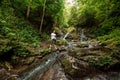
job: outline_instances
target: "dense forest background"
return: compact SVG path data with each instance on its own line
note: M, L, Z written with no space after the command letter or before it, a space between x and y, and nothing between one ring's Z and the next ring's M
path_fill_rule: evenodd
M64 32L68 31L64 29L67 29L65 28L73 27L77 30L79 28L84 28L86 33L88 37L98 39L101 43L102 45L112 49L119 49L120 45L120 5L120 1L116 0L74 0L72 5L70 7L70 2L66 3L66 1L64 0L1 0L0 3L0 56L2 55L1 59L5 60L4 59L7 58L6 60L8 60L12 58L13 60L17 60L17 57L20 56L24 57L30 54L34 53L34 48L42 44L41 41L50 39L50 33L55 29L56 29L58 34L60 29ZM5 57L3 57L4 53L6 56L6 54L11 58Z
M82 1L77 1L77 4L75 4L79 7L74 6L71 10L71 12L75 12L70 15L72 15L71 18L68 23L77 27L81 27L89 29L89 32L94 34L94 35L98 37L98 39L102 41L104 43L109 45L109 47L114 48L115 46L119 46L120 42L119 43L120 37L119 39L120 32L119 34L120 26L120 21L119 23L120 19L120 13L119 9L120 7L119 5L120 1L114 0L101 0L103 1L97 0L80 0Z

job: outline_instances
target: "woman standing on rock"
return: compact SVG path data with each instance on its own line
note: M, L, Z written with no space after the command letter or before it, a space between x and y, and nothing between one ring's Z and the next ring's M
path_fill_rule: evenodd
M51 34L51 43L53 44L50 45L50 49L52 46L53 45L55 49L57 49L56 44L56 35L54 30Z

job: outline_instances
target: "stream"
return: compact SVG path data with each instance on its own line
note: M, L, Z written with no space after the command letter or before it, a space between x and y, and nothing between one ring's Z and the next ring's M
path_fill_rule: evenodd
M61 64L61 57L65 56L63 57L68 58L69 62L73 63L77 62L82 65L85 63L82 61L80 61L75 58L71 56L70 55L69 51L67 51L69 50L73 50L71 49L75 50L76 48L76 44L71 41L72 42L68 42L68 46L67 47L68 50L63 50L65 51L62 51L58 50L54 52L49 55L39 64L35 66L29 70L18 76L17 77L17 78L13 80L120 80L120 73L119 71L115 72L111 71L107 72L100 72L100 73L96 71L97 73L96 74L92 74L92 69L90 73L89 71L89 74L86 74L86 76L80 78L80 77L73 78L67 75L66 74L62 65ZM84 32L82 32L81 36L82 38L83 36L83 40L81 37L81 44L82 42L84 43L88 43L88 45L89 44L87 48L85 47L86 50L90 48L95 48L92 45L94 44L90 43L89 43L85 41L84 40L85 36ZM83 68L81 67L79 67L73 64L72 67L77 70L78 69ZM8 77L3 80L10 80L9 78L11 77ZM65 39L69 33L67 33L64 38ZM79 74L81 76L82 74L83 73ZM2 71L1 69L0 72ZM86 66L82 66L84 67Z
M57 78L57 77L61 78L63 75L64 77L65 78L65 75L63 71L62 72L62 67L60 67L60 63L59 60L58 60L61 55L66 54L68 53L66 52L61 52L57 51L51 54L47 57L46 58L45 60L34 68L27 72L22 75L21 74L21 78L20 76L17 80L40 80L43 76L44 78L45 73L48 71L50 71L49 73L51 73L51 71L50 72L51 69L52 68L53 68L52 71L53 69L52 73L55 72L53 73L57 75L55 76L56 78L55 80L57 80ZM48 75L52 75L47 78L50 78L46 80L53 80L53 75L51 74ZM65 79L63 80L69 80L67 78ZM45 80L47 79L43 79L41 80Z

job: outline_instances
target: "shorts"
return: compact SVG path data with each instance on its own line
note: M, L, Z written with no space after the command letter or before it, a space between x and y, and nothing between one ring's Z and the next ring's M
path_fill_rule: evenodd
M56 43L56 39L52 39L52 44L55 44Z

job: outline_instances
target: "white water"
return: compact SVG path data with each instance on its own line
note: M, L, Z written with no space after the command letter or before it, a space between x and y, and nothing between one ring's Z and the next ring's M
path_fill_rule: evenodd
M70 32L67 32L63 38L64 41L65 39L68 35Z
M25 73L19 78L16 80L40 80L40 75L41 77L44 73L45 72L48 70L49 70L50 66L52 66L57 60L60 56L60 55L68 53L66 52L60 52L62 53L58 52L55 52L49 56L46 61L45 61L38 65L35 66L38 66ZM65 75L63 72L59 72L62 76ZM58 73L57 74L60 76ZM66 80L68 79L63 79ZM56 70L57 70L57 69L56 68ZM52 77L52 76L51 75L51 77Z
M57 57L57 54L56 56L54 52L54 55L50 55L50 57L48 57L47 61L45 61L40 64L35 68L27 72L20 78L17 80L38 80L37 77L39 75L42 73L44 73L49 67L50 66L54 64Z
M28 73L24 79L23 77L23 80L27 80L33 75L48 65L48 63L53 61L53 58L51 61L50 59L46 62L45 63L45 64L39 66L33 70Z
M80 37L81 42L88 40L87 39L87 37L85 35L83 30L81 30L81 39Z

